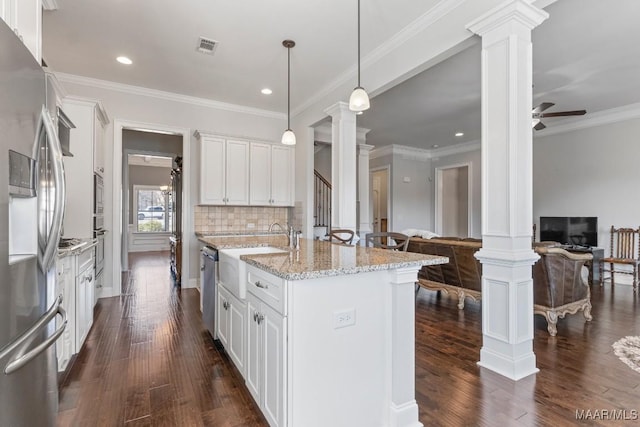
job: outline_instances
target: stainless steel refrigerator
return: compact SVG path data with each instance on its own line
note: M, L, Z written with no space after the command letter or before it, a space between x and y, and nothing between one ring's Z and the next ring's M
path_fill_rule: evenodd
M55 262L64 211L65 190L62 152L50 114L46 107L46 78L42 69L27 49L6 24L0 20L0 426L54 426L58 403L55 343L66 327L66 315L62 307L62 299L55 294Z

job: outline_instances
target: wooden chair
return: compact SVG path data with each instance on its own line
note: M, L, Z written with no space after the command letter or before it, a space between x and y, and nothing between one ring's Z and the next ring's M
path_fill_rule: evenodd
M604 272L609 270L612 287L614 284L614 273L633 274L633 287L634 293L637 289L638 281L638 267L640 264L640 226L638 229L626 228L616 228L612 225L610 235L610 256L602 259L600 265L601 286L604 281ZM632 267L632 271L616 269L616 265L626 265ZM607 270L603 266L608 263L611 269Z
M354 231L347 229L332 229L329 234L329 241L337 241L346 244L351 245L355 234Z
M409 236L401 233L393 232L377 232L375 233L368 233L365 237L365 242L367 247L371 246L384 249L397 250L406 252L409 242Z

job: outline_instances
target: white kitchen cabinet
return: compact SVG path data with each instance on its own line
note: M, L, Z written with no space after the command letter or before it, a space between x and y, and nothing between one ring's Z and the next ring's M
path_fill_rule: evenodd
M250 204L265 206L292 206L294 197L294 152L292 147L275 144L252 142L250 148Z
M28 48L38 63L41 63L42 53L42 0L0 0L0 16L5 22L16 34Z
M103 153L98 157L104 160L104 147L98 146L103 139L104 127L108 122L108 118L100 102L95 100L72 97L66 97L63 102L63 108L66 114L76 127L70 130L70 150L74 157L63 157L64 162L66 181L66 207L64 219L64 236L87 238L93 236L94 190L94 175L95 169L94 162L97 149ZM109 206L104 206L105 211Z
M196 132L196 137L200 139L201 154L200 177L200 203L204 205L249 205L249 141L220 137L213 135Z
M218 289L218 295L216 311L217 334L220 341L233 362L242 375L245 376L245 359L246 361L245 347L246 303L238 299L229 292L223 285L219 284Z
M56 266L57 270L56 291L56 295L63 295L62 307L66 310L67 316L67 325L62 335L56 342L56 349L58 372L62 372L66 369L71 358L74 353L75 341L75 323L76 315L75 308L76 304L75 289L75 276L74 272L75 262L75 257L64 257L58 259ZM60 326L61 319L57 316L57 321L56 329Z
M271 427L286 426L285 408L286 360L286 319L283 302L285 293L283 280L271 276L252 267L248 267L247 320L247 354L245 379L247 387L263 413ZM259 281L261 285L254 286Z
M84 342L93 323L93 315L95 287L94 252L92 248L78 254L76 262L77 266L76 269L77 273L75 278L76 294L76 317L75 340L75 353L79 352Z

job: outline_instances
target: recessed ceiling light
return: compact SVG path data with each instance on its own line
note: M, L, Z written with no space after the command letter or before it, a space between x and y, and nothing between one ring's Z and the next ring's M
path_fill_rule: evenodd
M464 136L464 133L462 132L459 132L455 133L455 135L456 137L460 137Z
M432 144L432 148L437 148L440 146L438 144L434 144L433 146Z
M126 65L130 65L132 64L132 60L125 56L120 56L115 59L120 63Z
M269 95L272 94L272 90L268 88L263 88L261 91L261 93L265 95Z

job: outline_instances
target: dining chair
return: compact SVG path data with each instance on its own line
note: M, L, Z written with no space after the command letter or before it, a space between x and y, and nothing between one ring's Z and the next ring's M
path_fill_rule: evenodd
M353 230L347 229L332 229L329 233L329 241L338 241L338 242L351 245L355 234Z
M409 236L396 232L375 232L366 234L365 241L367 247L371 246L384 249L397 250L406 252L409 244Z
M600 268L601 286L606 278L603 275L606 270L610 273L612 287L614 285L615 277L615 273L628 274L633 274L633 287L634 293L637 289L638 281L638 267L640 264L640 226L638 229L626 228L616 228L612 225L610 233L610 256L602 259L600 263ZM624 269L617 268L619 265L631 266L631 272L628 268ZM605 264L609 264L609 270L605 269Z

